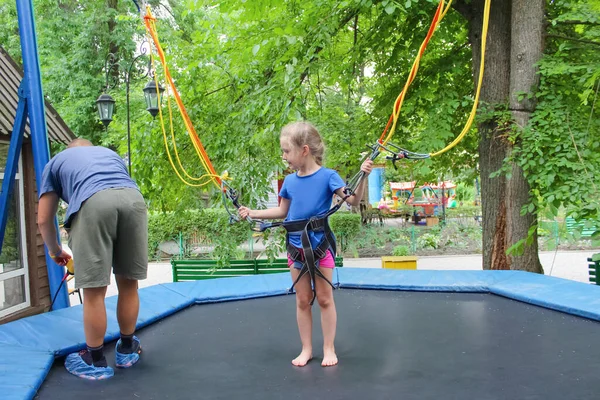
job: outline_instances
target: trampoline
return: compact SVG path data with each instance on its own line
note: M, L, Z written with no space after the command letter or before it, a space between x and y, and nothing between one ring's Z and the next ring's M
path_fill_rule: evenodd
M322 354L318 306L314 307L313 345L315 358L304 368L293 367L290 362L301 349L295 319L295 296L285 295L292 281L287 273L157 285L140 290L139 334L144 350L142 361L132 369L115 370L115 376L107 381L91 382L69 375L62 364L65 355L84 347L80 306L39 315L0 326L0 399L107 398L175 399L186 398L235 399L323 398L334 399L396 398L405 399L533 399L598 398L596 385L600 362L600 347L595 345L600 334L600 287L518 271L409 271L337 268L333 279L341 287L335 294L338 316L336 347L340 365L324 368L319 365ZM108 319L107 341L116 339L118 331L114 310L117 302L115 297L107 299ZM114 342L106 345L109 364L114 364Z

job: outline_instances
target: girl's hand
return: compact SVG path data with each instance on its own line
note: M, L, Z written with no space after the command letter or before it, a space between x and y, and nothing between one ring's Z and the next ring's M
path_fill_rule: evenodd
M238 209L238 213L242 219L245 219L250 216L250 214L252 210L244 206L242 206Z
M368 159L364 161L361 167L361 171L363 171L367 176L372 172L373 166L373 161L369 159Z

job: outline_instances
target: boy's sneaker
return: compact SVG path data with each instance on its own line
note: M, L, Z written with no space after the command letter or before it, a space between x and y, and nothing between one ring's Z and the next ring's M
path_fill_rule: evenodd
M70 354L66 357L65 366L68 372L78 377L90 380L100 380L107 379L113 376L114 372L112 368L107 366L107 363L105 358L95 364L92 361L91 353L87 349L79 352Z
M128 368L132 366L138 362L142 351L140 344L140 340L135 336L133 336L132 346L131 349L123 349L121 338L117 341L115 353L116 353L116 367L121 368Z

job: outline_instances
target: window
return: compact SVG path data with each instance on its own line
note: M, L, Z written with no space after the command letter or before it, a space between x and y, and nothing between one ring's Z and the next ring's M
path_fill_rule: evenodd
M8 216L0 258L0 317L16 312L29 306L30 302L29 283L26 247L23 184L21 175L22 164L20 159L11 196L8 207ZM8 155L9 144L5 142L0 142L0 184L4 179L4 169Z

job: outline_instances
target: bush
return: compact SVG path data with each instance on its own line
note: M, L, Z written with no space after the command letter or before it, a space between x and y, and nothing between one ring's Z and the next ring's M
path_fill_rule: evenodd
M408 246L401 245L399 246L394 247L393 252L393 256L409 256L410 254L410 250Z
M349 212L338 212L330 216L329 220L331 228L338 240L339 246L338 252L342 252L346 250L349 242L357 236L361 229L361 215Z
M437 249L439 245L440 238L439 235L434 234L430 233L425 233L417 239L417 246L424 249L429 248Z
M446 219L453 218L464 218L477 217L482 215L481 207L477 206L468 205L464 205L456 208L446 208Z
M227 212L221 209L202 209L198 210L188 210L173 212L149 213L148 228L149 254L152 259L156 254L160 243L171 240L177 240L181 233L183 242L187 244L193 236L201 236L207 245L213 245L214 249L211 257L216 258L219 264L227 264L229 259L239 256L237 248L249 235L249 225L245 223L230 224ZM185 245L185 255L189 257L189 250Z
M463 183L465 182L459 182L456 188L456 200L458 201L469 202L473 202L475 199L475 189L473 186Z

